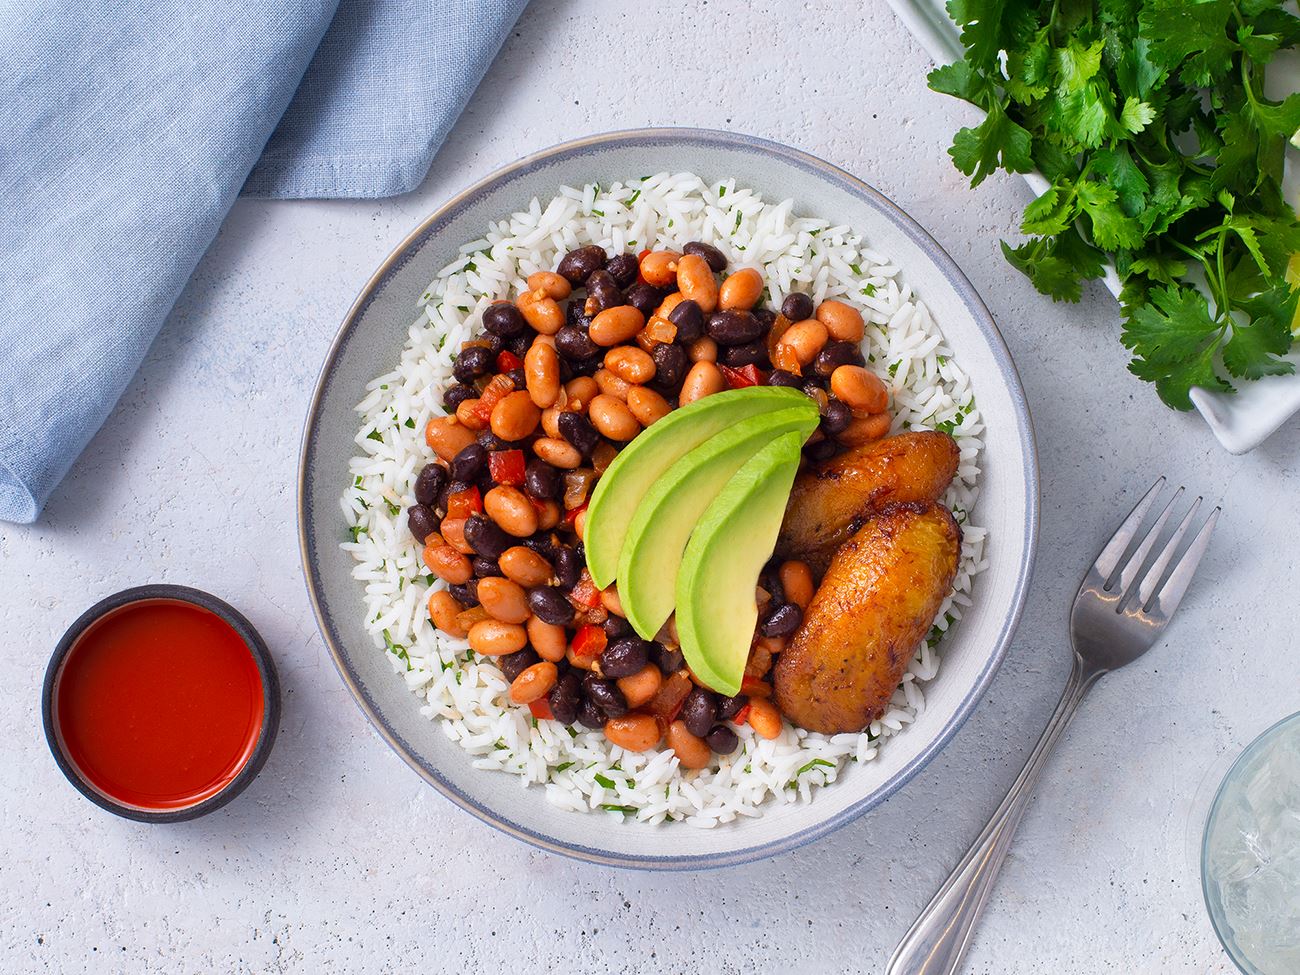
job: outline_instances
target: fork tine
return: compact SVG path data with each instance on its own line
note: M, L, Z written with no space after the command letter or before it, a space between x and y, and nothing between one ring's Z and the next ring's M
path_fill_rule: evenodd
M1188 588L1198 565L1208 546L1211 534L1221 512L1222 508L1216 506L1182 557L1175 566L1169 578L1159 592L1152 608L1145 615L1158 625L1167 622L1177 608Z
M1130 591L1135 580L1141 572L1142 568L1171 515L1175 505L1183 494L1184 488L1180 486L1157 518L1154 524L1145 535L1132 555L1125 563L1118 578L1110 590L1122 597Z
M1118 566L1122 555L1132 540L1151 506L1165 483L1165 477L1161 476L1137 504L1101 552L1089 573L1084 585L1095 584L1099 587L1103 586Z
M1136 596L1135 608L1141 610L1150 602L1169 564L1173 559L1203 500L1201 497L1197 497L1179 524L1174 533L1140 581Z

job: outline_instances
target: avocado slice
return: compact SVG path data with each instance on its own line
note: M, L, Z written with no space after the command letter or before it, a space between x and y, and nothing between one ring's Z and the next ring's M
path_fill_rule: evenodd
M738 470L701 516L687 545L677 581L677 629L687 664L700 680L715 691L730 696L739 693L758 615L754 591L761 571L773 551L800 458L803 435L787 432L763 447Z
M750 417L710 438L677 460L649 489L636 510L623 545L618 570L620 602L629 622L643 638L652 639L673 612L679 568L690 534L709 505L746 461L771 440L790 432L799 433L801 444L817 426L820 417L815 403L806 397L803 405Z
M673 411L639 434L620 452L598 482L587 511L584 536L588 568L596 585L602 589L614 582L626 534L638 504L657 478L684 454L721 431L754 414L787 408L807 398L799 391L781 387L754 387L719 392Z

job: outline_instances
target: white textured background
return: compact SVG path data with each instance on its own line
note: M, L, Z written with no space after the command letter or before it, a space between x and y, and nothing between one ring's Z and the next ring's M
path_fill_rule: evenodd
M899 937L997 805L1051 711L1068 667L1064 615L1085 565L1130 503L1159 472L1227 502L1227 517L1166 645L1095 689L1045 774L968 960L971 973L1230 972L1203 912L1193 851L1199 820L1226 760L1270 722L1300 707L1294 652L1297 423L1244 459L1225 455L1196 417L1171 414L1125 370L1115 303L1097 287L1077 306L1053 306L1003 263L996 240L1012 234L1028 192L1018 178L995 178L971 193L944 154L964 107L925 90L926 57L882 4L692 1L677 7L602 0L535 0L417 192L401 199L369 203L239 203L125 397L33 528L0 528L0 971L186 972L539 971L879 972ZM603 129L676 124L736 129L804 148L867 179L912 213L956 257L988 302L1021 368L1040 440L1044 506L1039 566L1023 627L985 702L943 754L894 799L831 837L777 860L705 874L647 875L578 865L503 837L445 802L386 749L348 698L317 635L300 578L292 508L298 435L318 364L356 291L406 231L453 192L528 151ZM194 584L230 600L252 619L276 654L285 691L280 741L260 778L239 801L204 820L166 828L130 824L91 807L60 776L42 740L37 699L47 655L65 626L93 601L125 586L160 581Z

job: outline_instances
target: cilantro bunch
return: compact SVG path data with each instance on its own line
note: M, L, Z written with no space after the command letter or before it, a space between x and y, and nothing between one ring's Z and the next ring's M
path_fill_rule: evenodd
M949 153L975 186L998 168L1020 173L1038 169L1052 184L1024 213L1021 229L1030 238L1018 247L1001 244L1009 262L1028 276L1038 290L1058 300L1079 301L1083 281L1102 277L1111 262L1122 280L1123 342L1132 352L1131 372L1155 384L1162 401L1178 410L1190 409L1189 388L1233 391L1231 380L1293 372L1292 364L1277 358L1290 350L1297 295L1285 278L1289 258L1300 250L1300 225L1280 186L1286 141L1300 128L1300 93L1276 103L1263 95L1265 68L1278 52L1300 44L1300 20L1272 0L948 0L948 13L961 27L965 58L929 74L930 88L973 102L988 114L980 125L958 131Z

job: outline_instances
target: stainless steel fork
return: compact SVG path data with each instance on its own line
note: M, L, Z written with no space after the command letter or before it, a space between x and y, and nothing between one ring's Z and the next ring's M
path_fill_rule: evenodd
M1100 676L1135 660L1154 644L1179 604L1206 549L1221 510L1216 506L1180 557L1176 557L1203 499L1198 497L1159 552L1150 558L1184 490L1180 487L1128 557L1124 558L1166 482L1162 476L1131 512L1089 570L1074 601L1069 623L1074 655L1072 670L1060 702L1025 766L983 832L900 943L889 963L887 975L951 975L957 970L1047 758L1085 695Z

